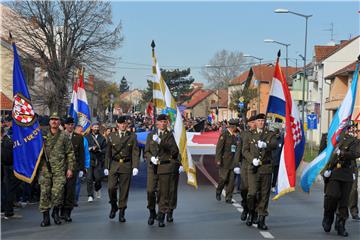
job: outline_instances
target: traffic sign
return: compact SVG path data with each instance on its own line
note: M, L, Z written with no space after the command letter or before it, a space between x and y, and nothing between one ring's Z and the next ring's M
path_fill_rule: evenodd
M307 117L307 127L309 130L316 129L317 129L318 119L317 114L308 114Z

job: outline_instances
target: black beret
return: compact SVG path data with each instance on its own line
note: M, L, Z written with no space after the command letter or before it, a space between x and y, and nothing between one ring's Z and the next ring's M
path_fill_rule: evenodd
M261 113L256 116L256 120L259 119L265 119L265 114Z
M64 122L65 124L69 124L74 123L74 118L72 117L67 117Z
M127 116L123 115L121 117L120 115L117 119L117 123L125 123L127 120Z
M168 118L166 114L160 114L159 116L158 114L157 120L159 121L164 120L168 120Z
M239 121L236 119L233 119L229 120L228 124L230 125L237 126L239 125Z
M38 117L39 125L42 126L47 126L49 123L49 119L50 121L49 116L40 116Z
M246 121L251 122L255 120L256 120L256 116L254 115L252 116Z

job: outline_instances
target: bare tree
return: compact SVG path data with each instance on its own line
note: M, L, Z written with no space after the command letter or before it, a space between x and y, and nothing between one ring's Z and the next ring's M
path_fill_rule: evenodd
M7 5L14 11L10 21L4 26L12 32L16 42L19 42L23 48L31 52L34 57L34 64L39 66L47 72L47 80L51 83L51 87L46 84L39 84L33 89L38 96L37 100L48 106L51 111L55 111L64 112L67 104L69 91L68 90L73 78L75 68L82 66L92 73L103 74L109 73L108 67L114 64L115 59L111 53L120 46L123 40L121 23L112 27L111 3L106 1L15 1Z
M236 77L251 64L246 61L247 59L244 57L242 52L233 52L225 50L222 50L215 53L213 57L206 66L202 68L201 73L208 82L215 87L221 88L228 86L230 80L234 79Z

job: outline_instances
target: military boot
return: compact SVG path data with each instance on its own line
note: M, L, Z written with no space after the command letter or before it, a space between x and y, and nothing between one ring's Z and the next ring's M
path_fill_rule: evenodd
M126 222L125 215L125 208L120 208L119 215L119 222Z
M71 213L71 209L64 209L64 217L63 217L66 222L72 222Z
M156 213L155 209L149 209L150 213L148 220L148 225L153 225L156 217Z
M259 222L259 217L257 212L255 212L254 215L253 224L258 224Z
M267 230L268 228L266 224L265 223L265 216L259 216L258 224L257 228L258 226L258 229L263 230Z
M325 232L330 232L333 221L334 216L333 215L333 214L324 213L324 215L322 223L323 228Z
M345 228L345 220L341 219L342 220L339 220L337 232L337 234L341 236L346 237L348 236L348 233Z
M59 216L59 208L57 207L53 207L52 216L51 214L52 218L53 216L54 222L56 225L60 225L62 223Z
M166 218L167 222L173 222L173 210L170 210L167 214Z
M241 221L246 221L248 214L249 213L247 209L244 209L242 213L241 214Z
M164 221L165 217L165 214L160 212L159 215L158 226L161 227L165 227Z
M247 226L252 226L252 225L254 221L254 212L251 211L248 216L246 223Z
M50 221L50 217L49 210L45 211L47 212L43 212L43 221L42 221L40 226L42 227L46 227L51 225Z
M334 226L334 228L337 232L339 225L339 223L340 219L338 215L336 215Z
M220 193L216 192L216 199L217 201L221 201L221 191Z
M116 204L111 204L111 210L109 216L110 220L111 219L115 218L117 210L118 210L118 208Z

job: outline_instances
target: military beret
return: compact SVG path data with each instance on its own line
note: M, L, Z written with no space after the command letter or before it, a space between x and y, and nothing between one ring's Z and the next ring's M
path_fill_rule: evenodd
M116 121L118 122L116 123L123 123L127 122L127 116L123 115L121 116L119 116Z
M61 120L60 119L60 117L57 112L54 112L50 114L50 120L53 119Z
M255 119L256 121L256 116L254 115L250 117L250 119L249 117L247 121L250 122L254 121Z
M261 119L265 119L265 117L266 119L265 114L261 113L256 116L256 120Z
M74 118L72 117L67 117L64 122L65 124L69 124L74 123Z
M239 122L237 119L233 119L229 120L228 124L230 125L237 126L238 126Z
M160 114L159 116L158 114L157 120L159 121L164 120L168 120L167 115L165 114Z

